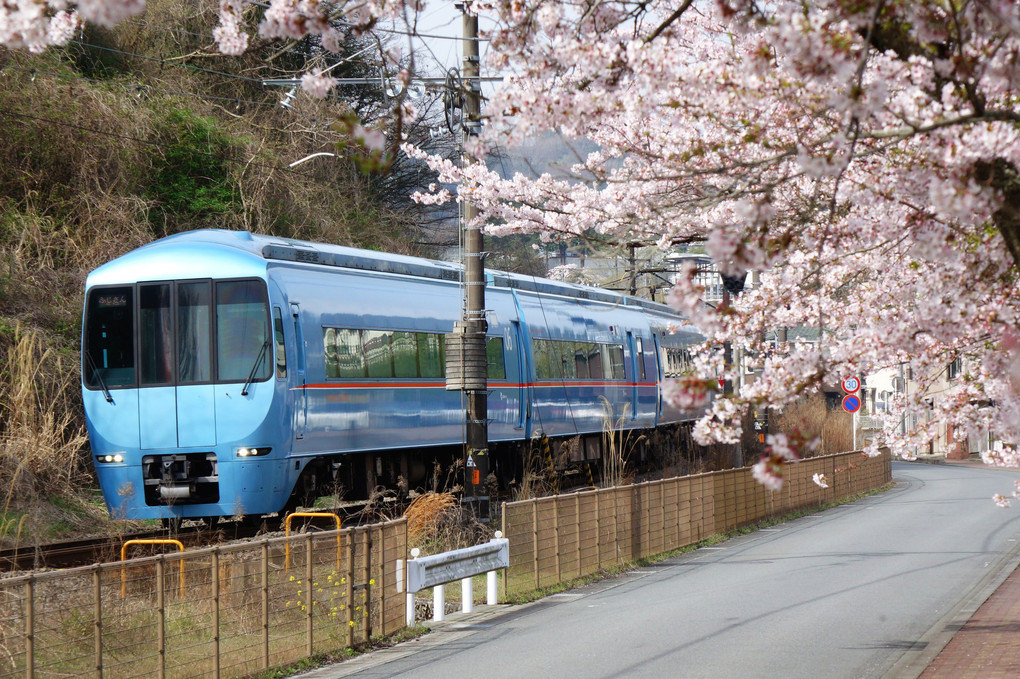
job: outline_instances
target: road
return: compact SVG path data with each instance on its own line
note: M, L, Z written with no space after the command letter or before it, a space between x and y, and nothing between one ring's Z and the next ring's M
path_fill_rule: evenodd
M496 613L447 623L422 639L308 674L308 679L407 677L415 679L565 677L604 678L632 677L847 678L906 676L904 667L936 652L939 638L1020 551L1020 510L996 508L990 497L997 492L1008 494L1020 473L971 467L896 463L893 467L895 490L759 531L524 606L504 608Z

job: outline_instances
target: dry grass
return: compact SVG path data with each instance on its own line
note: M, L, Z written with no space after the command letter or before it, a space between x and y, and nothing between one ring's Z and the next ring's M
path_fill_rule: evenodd
M475 545L491 538L491 529L474 518L472 514L462 507L457 497L451 493L428 492L415 498L404 512L404 516L408 521L408 547L419 547L426 554L438 553Z
M45 476L46 485L71 490L82 477L83 459L81 453L86 441L86 431L71 408L78 386L77 371L51 350L46 348L36 332L23 332L18 326L13 348L4 359L0 373L0 419L3 434L0 438L0 476L11 494L23 494L37 488L38 480Z
M614 417L613 406L608 400L600 396L603 413L603 433L601 487L611 487L623 485L629 481L626 466L631 451L643 441L644 435L633 438L632 433L622 428L627 419L629 404L624 404L618 417Z
M451 493L444 493L428 492L415 498L404 512L404 516L408 521L408 538L411 543L415 542L427 531L431 529L440 522L441 515L447 511L459 509L459 503L456 497Z
M797 434L807 439L817 438L822 442L815 455L824 455L853 450L853 434L851 430L851 415L841 411L830 411L827 406L825 396L818 392L795 404L785 407L778 423L778 431L788 434Z
M39 519L37 510L30 513L32 519L26 523L27 511L14 523L12 509L26 510L43 498L59 497L73 504L78 489L88 481L86 457L83 453L87 439L85 429L73 405L76 401L78 388L77 370L54 351L46 348L37 332L24 332L19 326L14 329L14 342L0 364L0 482L8 490L3 502L5 519L0 529L0 540L19 540L24 531L33 532ZM85 511L83 523L95 518Z

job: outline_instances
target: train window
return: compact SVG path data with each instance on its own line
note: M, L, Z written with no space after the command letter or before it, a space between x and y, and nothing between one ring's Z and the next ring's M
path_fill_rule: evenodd
M182 384L210 382L212 377L211 324L211 291L209 282L183 283L178 285L178 335L177 346L178 368L178 382Z
M603 356L602 345L596 344L589 344L588 365L590 379L605 379L605 371L603 363Z
M574 364L574 374L579 379L589 379L589 373L588 356L589 352L588 343L573 343L574 354L573 358Z
M445 339L443 335L430 333L417 333L417 344L419 371L421 377L436 378L444 377L444 367L445 363L444 350Z
M361 334L358 330L326 328L326 353L327 377L348 378L362 378L366 376L364 355Z
M572 379L577 377L574 353L574 342L556 341L554 345L558 355L557 364L555 368L559 371L557 377L564 379Z
M133 311L134 290L130 287L92 289L89 294L85 324L84 381L87 388L94 389L132 386L135 380L134 359Z
M216 284L216 316L218 381L223 382L245 382L250 376L257 381L268 379L272 373L271 357L268 351L269 335L268 321L269 315L265 284L260 281L227 281Z
M536 379L549 379L551 375L549 368L548 353L546 344L546 340L538 339L532 339L532 355L535 366L535 375Z
M395 331L392 335L391 343L393 358L393 376L400 378L409 378L418 377L417 345L416 334L411 332Z
M646 372L644 360L643 343L641 336L635 338L636 359L639 369L640 379L646 379Z
M171 284L140 285L139 291L140 381L142 385L156 385L171 384L173 377L173 323L171 311Z
M626 379L624 363L624 353L622 345L608 345L610 361L609 364L610 368L608 377L611 379Z
M339 371L339 357L336 338L337 329L331 328L323 328L324 357L326 378L337 378L340 376Z
M487 379L506 379L503 339L501 337L490 337L486 339Z
M281 308L274 307L273 312L274 316L273 320L274 328L276 377L284 379L287 375L287 369L285 345L284 330Z
M363 330L363 341L368 378L384 378L393 377L393 363L390 342L390 333L386 331Z

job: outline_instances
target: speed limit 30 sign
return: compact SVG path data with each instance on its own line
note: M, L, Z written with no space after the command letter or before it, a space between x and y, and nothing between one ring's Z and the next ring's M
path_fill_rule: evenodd
M852 394L858 391L861 386L860 380L856 377L851 376L843 379L841 383L842 389L848 394Z

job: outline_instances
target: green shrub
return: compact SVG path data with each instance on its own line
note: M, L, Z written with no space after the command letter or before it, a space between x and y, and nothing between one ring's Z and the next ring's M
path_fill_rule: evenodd
M166 233L215 224L215 217L236 211L238 202L238 193L229 173L235 146L229 134L221 128L215 119L197 115L185 109L172 109L159 126L158 134L162 142L162 157L155 160L156 170L150 192L162 210L154 210L149 214Z

